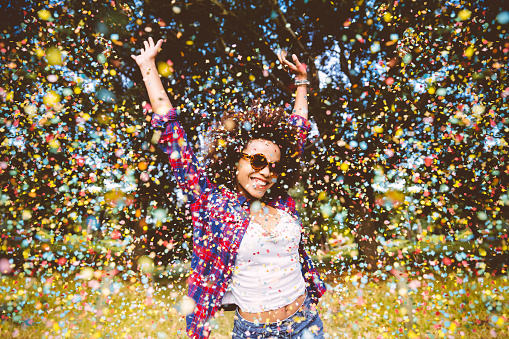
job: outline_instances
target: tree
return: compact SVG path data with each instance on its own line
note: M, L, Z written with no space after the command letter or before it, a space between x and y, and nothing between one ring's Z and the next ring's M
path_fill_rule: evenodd
M293 89L289 75L278 65L276 51L281 47L299 55L307 63L312 82L309 99L311 115L319 131L305 152L310 166L303 174L302 184L309 202L324 191L334 201L347 211L346 225L352 230L368 268L383 267L377 250L390 222L390 208L381 202L376 186L407 180L407 186L422 184L424 191L442 201L442 207L433 206L431 198L416 199L424 203L417 216L439 213L442 219L444 205L450 203L455 213L466 213L460 218L477 223L479 209L501 210L506 207L505 168L489 172L489 165L506 161L506 93L504 93L507 25L496 20L502 9L488 2L456 5L440 1L387 3L383 1L332 2L316 1L163 1L156 0L140 4L129 1L104 3L71 1L65 6L53 7L13 1L10 8L26 16L11 15L17 22L3 33L3 73L5 101L3 138L10 133L4 146L1 183L5 193L3 213L15 223L23 210L37 206L30 194L50 196L29 222L49 220L59 228L66 223L58 219L63 207L80 211L76 215L88 213L91 202L109 211L107 218L113 226L131 230L143 241L138 249L131 247L138 256L158 242L158 237L189 239L190 220L179 200L164 156L155 145L157 138L150 129L150 107L143 102L142 76L130 57L148 36L167 39L157 68L168 83L168 92L185 117L183 123L192 141L197 143L205 125L226 109L245 107L251 99L260 97L274 105L290 103ZM483 105L491 117L479 115L478 122L465 131L460 144L456 123L447 116L446 110L459 108L462 102L473 98L458 89L471 84L478 95L477 113ZM461 164L469 169L460 180L466 188L476 176L489 175L485 184L475 186L475 195L454 187L459 179L442 181L440 176ZM96 187L130 182L135 189L114 191L101 203L104 194L86 191L94 179ZM48 113L47 121L35 125L29 120L34 108ZM41 184L30 186L28 176L37 177ZM303 202L311 219L313 205ZM25 148L15 146L16 137L20 137ZM475 206L476 213L468 211L460 206ZM38 153L44 167L31 156ZM486 135L493 135L493 142L484 142ZM3 230L5 236L12 233L13 228ZM426 90L415 90L422 84ZM79 165L88 156L85 166Z
M507 210L506 195L507 169L504 165L507 161L507 95L502 94L508 79L504 67L507 63L507 25L499 22L502 8L488 3L443 8L433 25L407 29L400 57L406 61L403 69L408 76L407 97L413 92L413 105L423 114L414 128L413 142L407 141L408 148L417 148L425 151L413 157L412 175L407 177L410 184L423 186L420 199L422 207L417 210L418 215L431 217L436 223L453 231L465 226L471 229L475 238L481 242L483 232L497 226L502 232L501 221L502 211Z

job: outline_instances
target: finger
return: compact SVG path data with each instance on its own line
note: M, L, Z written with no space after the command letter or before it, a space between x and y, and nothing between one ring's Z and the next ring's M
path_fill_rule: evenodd
M290 66L294 66L294 64L288 60L286 59L284 60L286 64Z
M163 41L161 38L160 41L159 39L156 45L157 49L158 50L161 48Z
M285 51L281 51L281 57L282 63L286 63L287 62L286 55L287 55Z
M279 58L281 65L284 67L282 68L287 68L288 66L288 62L284 56L285 55L280 55L280 60Z
M286 67L287 67L293 70L294 69L297 67L292 63L289 61L285 59L284 60Z
M143 54L144 52L144 48L141 48L140 50L140 54Z
M292 56L292 58L297 68L299 68L301 64L298 58L294 53Z
M149 45L147 41L144 41L145 50L148 50L150 46Z
M155 45L152 37L149 37L148 42L149 42L149 46L151 47L155 47L153 46Z
M135 60L136 60L136 56L135 55L131 55L131 57Z

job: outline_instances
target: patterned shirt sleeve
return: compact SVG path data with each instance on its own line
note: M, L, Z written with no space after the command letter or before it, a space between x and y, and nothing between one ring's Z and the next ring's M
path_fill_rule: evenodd
M192 147L188 142L186 133L177 119L177 110L173 108L166 115L162 116L154 113L152 120L152 126L157 130L161 132L159 143L160 148L168 155L170 163L179 186L187 196L189 204L199 199L202 194L207 192L213 188L198 160L194 154Z
M305 118L301 116L296 114L291 114L287 122L297 127L300 131L299 136L300 152L299 157L303 157L302 156L307 138L308 132L310 131L311 127L309 121Z

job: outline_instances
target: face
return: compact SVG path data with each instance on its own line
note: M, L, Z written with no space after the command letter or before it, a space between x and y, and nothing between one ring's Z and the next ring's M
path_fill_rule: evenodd
M276 183L277 179L272 176L268 165L258 171L255 170L251 167L250 160L243 157L242 156L237 165L237 188L239 193L249 199L253 198L258 199L262 198L269 189ZM264 155L268 162L272 162L279 161L281 157L281 152L278 146L274 143L270 141L262 139L254 139L249 142L243 151L245 153L249 155L254 155L260 153Z

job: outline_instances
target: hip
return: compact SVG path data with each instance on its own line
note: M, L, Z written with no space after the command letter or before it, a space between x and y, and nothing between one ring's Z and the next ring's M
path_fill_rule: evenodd
M248 338L252 339L259 338L268 338L301 339L311 337L317 339L324 339L323 323L317 311L316 306L309 296L305 294L305 299L294 313L287 318L273 322L259 321L257 317L254 321L249 321L243 318L238 311L235 318L232 339L241 339Z
M261 323L272 323L284 320L296 313L303 304L306 298L306 294L302 294L293 302L289 304L278 309L260 312L255 313L251 313L240 310L237 311L239 316L248 321L253 322L256 320Z

